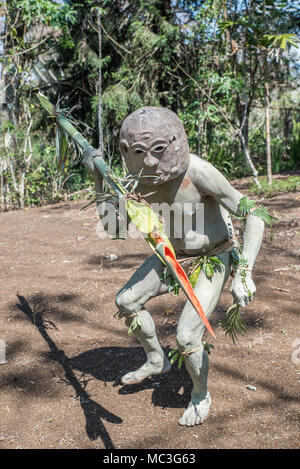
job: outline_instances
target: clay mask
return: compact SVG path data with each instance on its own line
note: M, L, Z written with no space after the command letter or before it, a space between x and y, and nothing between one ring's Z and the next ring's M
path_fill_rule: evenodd
M138 174L142 171L143 178L141 183L149 185L155 184L161 184L179 176L187 169L189 162L189 149L186 134L181 121L175 113L165 108L155 107L144 107L129 115L125 120L122 125L120 133L120 151L131 174Z

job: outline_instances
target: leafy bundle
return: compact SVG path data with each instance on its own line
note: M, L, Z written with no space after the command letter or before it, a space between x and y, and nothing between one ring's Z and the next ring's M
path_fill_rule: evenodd
M276 217L272 216L264 205L261 205L257 206L255 202L247 197L248 196L243 196L240 200L238 207L238 216L242 218L244 218L250 215L250 214L257 217L262 219L268 226L271 226L273 222L277 220Z
M236 343L237 337L237 333L243 335L246 328L245 324L240 314L239 307L238 303L234 303L228 308L225 318L221 322L221 327L225 332L225 336L229 335L233 342Z

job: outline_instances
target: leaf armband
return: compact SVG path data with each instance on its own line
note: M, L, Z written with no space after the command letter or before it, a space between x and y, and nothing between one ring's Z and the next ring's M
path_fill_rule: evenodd
M187 357L191 354L197 352L203 347L206 352L210 355L211 351L211 349L214 349L214 345L206 342L204 341L203 340L201 345L195 349L181 352L179 349L174 349L169 352L168 356L172 358L169 359L172 366L176 361L178 358L178 369L180 370L182 366L183 363L185 363Z
M185 360L185 356L177 349L174 349L169 352L168 356L171 357L170 360L171 365L173 365L176 361L178 358L178 369L180 370Z
M237 216L241 218L245 218L251 215L255 216L262 219L268 226L272 226L273 222L277 221L277 218L271 215L268 210L264 205L256 205L255 201L248 198L248 196L243 196L239 202Z
M140 319L136 316L134 316L128 331L128 335L131 336L134 331L137 327L142 327L142 323Z
M203 256L196 260L189 274L189 278L190 282L193 287L194 288L197 282L201 270L203 271L208 279L212 278L215 272L218 267L224 265L224 264L218 257L214 256Z

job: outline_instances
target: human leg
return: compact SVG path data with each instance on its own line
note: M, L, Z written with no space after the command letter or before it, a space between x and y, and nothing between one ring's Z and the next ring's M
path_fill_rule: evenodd
M150 299L168 292L168 282L160 280L164 267L158 257L154 254L144 262L140 268L136 271L129 281L120 291L116 296L116 303L119 310L124 316L126 325L129 327L134 316L138 315L142 326L136 328L133 333L142 346L146 354L147 358L146 363L136 371L130 372L123 376L120 381L124 384L135 384L154 374L159 374L169 371L171 366L163 351L157 338L154 321L148 311L144 308L144 304Z
M191 400L188 407L183 414L179 422L180 425L184 425L191 426L203 423L209 411L211 400L207 387L207 381L209 364L208 355L204 349L202 343L202 338L205 327L198 315L191 304L187 301L178 324L176 340L180 349L185 356L185 362L186 368L193 382L193 387L191 395ZM224 265L218 268L211 279L208 279L202 270L200 274L194 290L200 302L207 317L210 317L215 308L224 285L230 272L229 254L225 253L219 256Z

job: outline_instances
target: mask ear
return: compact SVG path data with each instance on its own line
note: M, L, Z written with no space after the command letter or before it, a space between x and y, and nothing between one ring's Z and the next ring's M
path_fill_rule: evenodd
M127 154L128 154L129 148L128 142L124 139L123 138L120 142L120 151L122 155L122 156L126 158Z
M173 136L169 138L169 142L172 143L174 142L174 147L173 147L175 151L178 151L179 149L179 144L178 137L175 133Z

